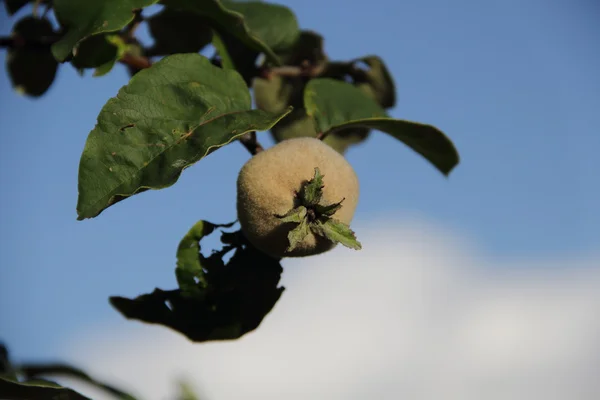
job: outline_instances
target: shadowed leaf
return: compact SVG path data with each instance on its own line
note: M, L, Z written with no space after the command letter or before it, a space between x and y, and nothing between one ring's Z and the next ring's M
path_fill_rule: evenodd
M32 380L24 382L20 382L4 377L0 377L0 394L3 399L23 400L40 399L82 400L90 400L90 399L71 389L63 387L53 382L44 380Z
M29 380L43 378L47 376L73 378L93 386L121 400L136 400L133 396L111 385L98 381L79 369L65 364L27 364L18 366L19 372Z
M7 59L7 69L12 84L16 91L30 96L37 97L45 93L53 82L59 65L52 55L50 49L50 44L43 44L55 35L50 21L46 19L39 19L32 17L25 17L15 24L13 30L13 37L18 37L24 42L8 49Z
M165 8L159 13L147 19L149 30L154 40L154 44L148 52L148 56L167 55L181 53L196 53L203 49L206 45L210 44L212 39L212 30L206 19L198 15L189 12L176 10L171 8Z
M166 57L151 67L136 74L127 85L120 89L117 97L110 99L99 114L96 127L90 132L80 161L79 176L78 219L95 217L106 208L130 196L148 189L162 189L174 184L183 170L217 149L251 131L260 131L269 129L289 112L270 113L259 110L251 110L250 94L242 78L234 71L221 69L211 64L208 59L198 54L180 54Z
M72 65L79 70L91 68L95 69L93 76L97 77L102 76L109 72L127 49L127 44L117 35L102 34L92 36L82 41L76 48L75 55L71 61Z
M192 12L212 20L211 26L219 32L229 34L246 46L258 53L262 52L274 65L280 65L280 61L276 54L277 50L286 48L294 43L299 33L298 25L295 16L287 7L255 1L241 2L210 0L164 0L163 3L168 7Z
M53 7L57 18L66 29L65 35L52 46L52 52L57 60L63 61L68 57L79 42L88 37L95 34L120 30L133 20L133 10L155 4L158 0L54 0Z
M331 79L313 79L307 84L304 95L305 105L308 114L313 118L318 131L327 133L351 127L360 127L380 130L401 141L428 160L439 170L446 175L459 163L459 156L451 140L435 127L410 121L388 118L385 112L375 101L351 84Z
M110 297L110 303L127 318L168 327L184 335L195 342L236 339L257 328L265 316L271 311L284 289L278 286L282 269L278 260L269 257L249 245L236 248L234 255L226 265L209 268L205 272L206 286L200 289L198 294L194 296L184 295L180 289L168 291L156 289L152 293L139 296L133 299L121 297Z

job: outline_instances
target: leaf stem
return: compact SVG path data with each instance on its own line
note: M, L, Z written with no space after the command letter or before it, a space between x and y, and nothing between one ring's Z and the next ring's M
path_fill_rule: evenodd
M257 139L256 132L250 132L241 136L239 140L250 153L251 155L255 155L260 152L264 150L264 149Z

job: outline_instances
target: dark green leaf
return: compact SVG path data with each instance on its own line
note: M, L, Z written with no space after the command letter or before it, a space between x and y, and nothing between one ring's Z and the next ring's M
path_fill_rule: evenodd
M356 239L354 232L345 224L334 219L326 219L325 221L317 220L311 225L311 231L324 237L335 243L340 243L345 246L359 251L362 247L360 243Z
M165 326L179 332L195 342L235 339L257 328L263 319L275 305L284 289L278 286L282 269L278 261L248 245L244 248L238 248L227 264L220 268L211 269L206 272L207 286L200 296L184 296L180 290L164 291L156 288L152 293L129 299L121 297L110 297L111 304L127 318Z
M8 49L7 59L7 70L13 86L17 92L36 97L40 96L46 92L54 80L58 66L58 64L50 52L49 38L53 37L55 33L49 20L45 19L38 19L30 16L22 19L15 24L13 30L13 37L17 37L24 42Z
M288 222L293 223L298 223L302 222L305 218L307 213L307 209L303 206L300 206L296 208L291 210L287 213L285 215L279 216L277 217L284 223Z
M104 34L100 34L89 37L81 42L74 51L75 55L71 61L72 65L78 69L95 68L94 76L102 76L109 72L115 64L121 57L126 50L128 46L118 35Z
M57 60L64 61L71 53L78 43L87 37L96 34L120 30L133 20L133 10L148 6L157 2L157 0L54 0L53 5L57 18L66 29L65 35L52 46L52 52Z
M12 379L16 379L16 372L10 362L7 348L2 344L0 342L0 376Z
M98 123L89 135L80 161L79 178L78 219L92 218L114 203L145 190L166 188L176 182L182 170L198 161L213 151L231 142L248 132L267 130L288 113L275 114L251 109L251 99L244 81L236 72L219 68L211 64L208 59L198 54L180 54L166 57L151 67L136 74L127 85L122 88L116 97L109 100L98 116Z
M355 85L362 90L377 102L382 108L391 108L395 106L396 100L396 91L393 78L384 63L382 59L376 56L367 56L353 61L352 64L359 62L363 62L370 67L367 71L360 70L361 73L356 73L354 77Z
M111 385L99 381L93 378L81 370L72 366L63 364L26 364L18 367L19 372L27 378L27 380L43 378L46 376L73 378L93 386L121 400L136 400L133 396Z
M253 1L247 2L223 2L216 0L163 0L164 5L177 9L189 11L213 20L212 25L219 33L226 33L232 36L254 51L264 53L271 63L280 66L280 61L274 50L286 48L294 43L299 33L298 25L294 14L286 7L278 5Z
M206 45L210 44L212 39L212 30L206 19L198 15L189 12L176 10L169 8L165 8L159 13L147 19L149 29L150 33L154 39L154 44L148 53L151 56L176 54L179 53L196 53L203 49Z
M25 382L18 382L9 378L4 377L0 377L0 394L3 399L21 400L42 399L78 400L91 400L71 389L63 387L53 382L42 380L33 380Z
M205 277L205 272L206 266L202 263L207 260L202 257L200 253L200 242L204 237L209 235L218 227L229 227L234 224L222 225L213 224L209 222L200 220L187 233L180 242L177 252L177 266L175 271L179 286L183 295L199 295L202 288L206 288L207 283Z
M312 207L319 203L321 199L323 194L322 190L324 186L323 181L323 176L320 172L319 168L315 168L315 172L313 178L303 185L300 195L301 197L302 204L307 207Z
M227 32L223 31L219 33L213 32L213 44L221 60L221 67L227 69L232 69L237 71L244 79L247 85L250 86L252 80L258 73L258 68L255 63L258 53L252 49L247 47L234 37L230 35Z
M377 103L353 85L331 79L313 79L307 85L305 91L305 106L309 115L313 117L318 130L327 133L342 129L360 127L380 130L396 138L427 159L439 170L446 175L459 163L459 156L451 140L435 127L410 121L387 118L386 114Z

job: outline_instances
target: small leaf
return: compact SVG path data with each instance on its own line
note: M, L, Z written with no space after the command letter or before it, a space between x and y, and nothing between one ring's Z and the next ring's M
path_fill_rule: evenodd
M148 56L168 55L180 53L196 53L202 50L206 46L211 43L212 37L212 30L206 19L190 12L181 11L166 7L161 12L150 17L147 21L150 33L154 40L154 44L148 52Z
M345 246L357 250L362 248L361 244L356 239L354 232L345 224L334 219L328 219L324 221L316 220L311 226L311 230L316 234L318 234L326 238L335 243L340 243Z
M202 288L207 287L207 282L205 278L205 272L206 266L203 265L203 261L207 261L200 255L200 241L205 237L209 235L218 227L231 227L233 224L220 225L200 220L195 224L181 240L177 250L177 266L175 271L178 283L183 295L199 295Z
M304 184L300 194L301 198L302 204L307 207L312 207L319 203L322 197L322 190L324 186L323 181L323 176L318 168L315 169L314 177L305 184Z
M18 45L8 49L7 58L7 70L13 86L18 92L35 97L43 95L53 83L57 70L58 64L51 53L49 44L44 44L45 40L52 38L55 34L50 22L47 18L39 19L29 16L20 20L14 25L12 35L20 38L24 41L24 45Z
M273 259L247 244L246 247L237 249L227 264L220 268L207 271L206 276L208 285L201 296L184 296L181 290L164 291L156 288L152 293L139 296L133 299L121 297L110 297L110 303L127 318L165 326L178 332L195 342L236 339L257 328L263 319L271 310L285 289L278 286L282 270L278 260Z
M362 90L377 102L382 107L387 109L395 106L396 102L396 91L393 78L382 59L376 56L367 56L352 61L352 65L358 62L363 62L369 66L368 70L364 71L364 76L361 76L359 81L354 84Z
M326 206L318 204L315 205L315 212L320 216L325 216L329 217L335 214L342 206L344 200L343 198L340 202L331 204Z
M248 132L268 130L290 111L277 114L251 109L250 94L242 78L234 71L221 69L211 64L208 59L198 54L179 54L166 57L149 68L137 73L126 86L120 89L117 97L110 99L99 114L97 125L89 134L81 159L79 169L79 195L77 209L79 219L95 217L108 207L126 198L149 189L161 189L174 185L183 170L206 156L213 151L233 141Z
M68 57L79 42L88 37L95 34L120 30L133 20L133 10L151 5L159 0L88 0L84 1L76 0L54 0L53 7L57 18L66 31L64 36L52 46L52 52L58 61L63 61Z
M300 222L298 226L288 232L288 237L289 245L286 251L290 252L295 249L297 245L303 241L310 233L309 224L307 218L303 218Z
M296 208L291 210L287 213L286 214L281 216L276 216L284 223L298 223L302 222L305 218L307 213L307 209L303 206L300 206Z
M78 45L73 58L71 62L74 67L80 69L96 68L93 76L97 77L102 76L110 72L115 64L122 56L128 47L119 35L103 34L92 36L84 40Z
M25 400L36 399L50 399L73 400L90 400L90 399L71 389L59 385L53 382L39 379L21 382L5 377L0 377L0 393L3 399Z
M46 376L51 376L73 378L86 383L122 400L136 400L133 396L111 385L99 381L93 378L83 371L70 365L62 364L25 364L18 367L19 372L29 380L42 378Z
M446 176L459 163L459 155L451 140L435 127L410 121L388 118L384 110L376 103L359 89L350 84L327 78L312 79L307 85L304 94L305 105L308 115L312 116L318 130L327 134L342 129L361 127L380 130L403 142L412 149L423 156Z
M274 50L286 48L294 43L299 34L299 28L295 17L289 8L283 6L255 1L241 2L210 0L162 0L167 7L181 10L190 11L212 20L213 29L225 31L251 49L265 54L269 61L276 65L282 65Z

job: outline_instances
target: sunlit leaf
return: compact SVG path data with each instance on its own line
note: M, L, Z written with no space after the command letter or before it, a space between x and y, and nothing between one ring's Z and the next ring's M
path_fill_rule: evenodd
M326 133L351 127L360 127L374 129L382 131L401 141L428 160L439 170L446 175L459 163L459 156L451 140L435 127L419 123L403 120L388 118L386 113L373 99L351 84L331 79L312 79L307 85L305 89L304 99L307 112L314 120L317 130Z
M267 130L289 112L271 113L260 110L252 110L250 95L242 78L234 71L222 69L211 64L208 59L198 54L180 54L166 57L151 67L136 74L127 85L122 88L116 97L109 100L100 112L96 126L89 135L80 161L79 178L78 219L95 217L106 208L125 198L149 189L163 189L175 183L183 170L219 148L233 141L248 132Z

